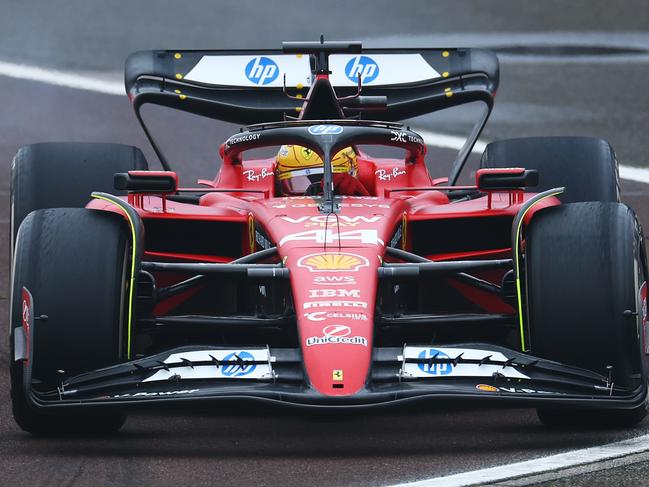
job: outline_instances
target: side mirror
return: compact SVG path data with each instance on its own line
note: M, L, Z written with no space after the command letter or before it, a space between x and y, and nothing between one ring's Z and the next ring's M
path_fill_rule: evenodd
M476 174L476 186L481 190L493 191L502 190L519 190L524 188L537 186L539 182L539 176L538 171L530 169L518 168L489 168L478 170Z
M114 188L120 190L125 190L129 192L167 194L176 192L178 185L178 178L176 173L171 171L130 171L127 173L116 173L114 176Z

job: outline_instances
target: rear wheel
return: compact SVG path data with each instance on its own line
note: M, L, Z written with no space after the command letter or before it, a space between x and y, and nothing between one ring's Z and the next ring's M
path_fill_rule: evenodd
M642 231L633 211L623 204L613 203L587 202L570 204L544 209L534 217L528 229L526 241L526 271L528 312L531 334L531 351L533 355L591 370L607 377L610 372L613 383L631 392L646 389L645 355L641 345L644 332L639 290L645 281L644 254ZM642 420L646 414L646 403L633 409L617 410L561 409L539 409L539 417L544 424L554 427L604 427L631 426Z
M14 240L22 220L33 210L58 207L79 208L85 207L92 191L102 191L117 194L122 194L114 190L113 177L115 173L136 170L147 170L148 166L143 154L138 148L126 145L103 143L78 143L59 142L27 145L19 149L12 162L11 177L11 235Z
M539 186L533 190L540 192L557 187L566 187L566 192L559 198L565 203L590 201L613 202L620 202L618 166L614 150L605 140L588 137L567 137L535 137L500 140L488 144L481 159L481 167L487 168L520 167L539 170Z
M23 362L14 360L14 336L16 327L22 325L22 287L28 288L32 295L35 315L47 315L47 320L35 322L34 345L29 358L32 362L32 387L40 391L56 390L61 378L117 363L124 355L123 314L126 286L128 237L124 223L118 215L85 209L49 209L34 211L24 219L19 231L15 251L12 287L11 338L11 392L14 418L21 428L34 434L55 435L103 434L115 431L121 427L125 417L118 413L46 413L33 409L29 404L23 388Z

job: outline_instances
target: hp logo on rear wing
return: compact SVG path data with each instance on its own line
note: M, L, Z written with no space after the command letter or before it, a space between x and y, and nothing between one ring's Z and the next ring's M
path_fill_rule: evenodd
M278 77L279 69L276 63L270 58L263 56L253 58L246 66L245 73L247 78L254 84L262 86L273 82Z
M347 62L345 69L345 73L348 79L355 83L360 75L362 84L366 84L369 83L376 79L379 73L379 66L373 59L368 56L355 56Z

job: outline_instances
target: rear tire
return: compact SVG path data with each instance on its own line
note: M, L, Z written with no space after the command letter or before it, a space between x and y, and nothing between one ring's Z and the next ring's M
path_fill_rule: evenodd
M559 197L565 203L590 201L611 202L620 202L618 166L614 150L606 140L587 137L531 137L495 141L488 144L482 156L481 167L486 168L520 167L539 170L539 186L533 191L540 192L557 187L566 187L566 192Z
M101 191L119 195L123 193L114 190L113 177L114 173L149 169L146 160L139 148L125 145L104 143L74 143L58 142L27 145L19 149L12 162L11 175L11 234L14 241L21 222L33 210L58 207L79 208L85 207L91 197L91 191Z
M641 228L633 211L624 204L589 202L571 204L548 208L535 215L527 231L526 268L528 313L531 333L531 353L536 356L583 368L608 377L608 366L612 366L612 382L632 392L643 387L646 395L646 369L641 337L644 333L639 300L640 286L646 279L644 265L644 241ZM633 409L618 410L566 409L539 409L539 418L545 425L553 427L618 427L635 425L647 414L646 403ZM630 315L627 310L639 313Z
M40 391L55 390L62 378L117 363L125 355L123 331L128 237L122 218L114 214L85 209L58 209L35 210L24 219L19 231L15 252L12 286L11 339L11 391L14 419L23 430L39 435L95 435L118 431L126 417L118 413L51 413L33 409L25 396L23 385L23 362L14 361L14 330L21 325L22 298L21 288L25 287L32 293L35 315L47 315L47 321L36 321L33 346L31 351L33 387Z

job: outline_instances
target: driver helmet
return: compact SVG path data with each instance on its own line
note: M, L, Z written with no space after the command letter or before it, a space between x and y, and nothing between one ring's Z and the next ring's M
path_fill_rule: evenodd
M297 145L282 145L279 150L276 158L277 178L284 194L297 195L303 195L311 184L321 182L324 172L324 165L320 156L309 148ZM358 168L357 155L352 147L346 147L335 154L332 160L333 173L347 173L356 178Z

